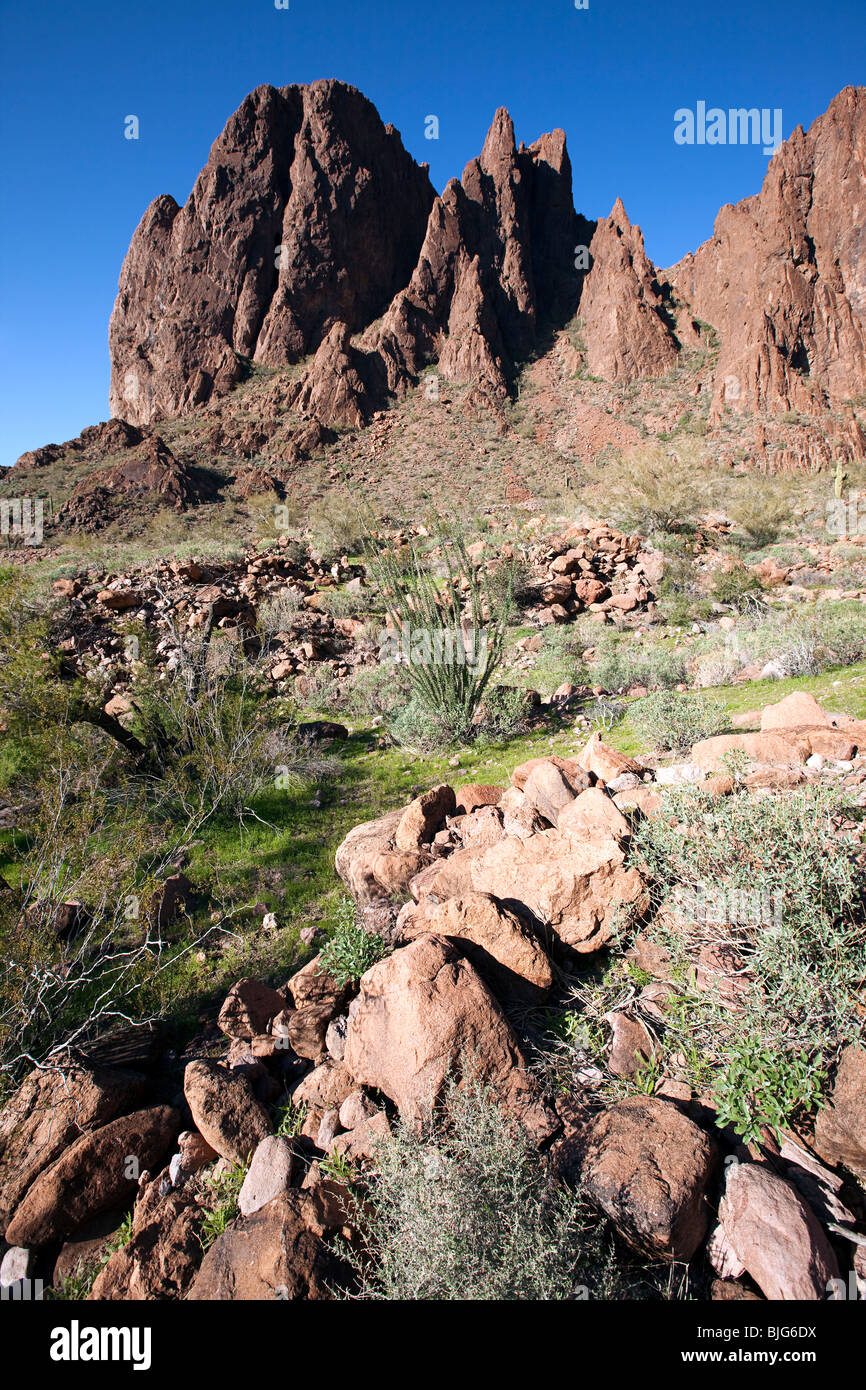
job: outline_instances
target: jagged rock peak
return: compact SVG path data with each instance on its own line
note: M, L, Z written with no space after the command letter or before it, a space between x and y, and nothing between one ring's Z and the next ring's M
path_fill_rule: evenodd
M230 388L242 375L244 358L275 365L296 361L317 349L337 320L356 332L382 313L413 272L435 194L425 167L414 163L393 126L385 126L371 103L353 87L331 80L281 88L261 86L249 95L226 124L183 209L169 196L158 197L146 211L125 259L110 327L112 412L138 424L186 410Z

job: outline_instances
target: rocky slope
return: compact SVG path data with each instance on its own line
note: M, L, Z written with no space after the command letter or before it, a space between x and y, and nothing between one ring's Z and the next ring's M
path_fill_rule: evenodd
M0 1114L0 1280L7 1286L36 1273L62 1288L69 1275L89 1266L91 1299L326 1299L353 1282L335 1237L357 1242L364 1211L357 1198L375 1182L380 1146L402 1122L413 1125L453 1082L466 1086L465 1059L546 1156L552 1180L582 1186L586 1199L613 1224L622 1251L660 1265L686 1264L716 1299L822 1300L866 1277L860 1255L866 1151L861 1121L866 1090L866 1053L855 1043L841 1049L831 1092L817 1119L742 1143L711 1093L692 1088L681 1053L668 1053L657 1072L646 1071L686 983L652 933L654 920L676 916L676 932L692 954L690 990L738 1015L752 980L745 963L763 924L711 931L688 904L652 906L647 867L631 849L641 819L665 814L659 793L673 781L702 782L707 810L722 800L791 796L792 770L805 782L844 782L861 806L866 794L866 723L828 712L800 691L760 711L760 731L702 741L664 777L643 759L626 758L593 735L577 758L541 757L513 768L508 786L440 785L351 832L337 850L336 867L368 931L387 938L383 956L356 980L341 984L316 954L278 989L248 976L238 980L223 1001L216 1024L178 1053L140 1046L132 1069L103 1048L58 1053L27 1076ZM638 970L604 1018L604 1067L631 1093L611 1096L598 1065L580 1067L567 1087L547 1088L526 1026L534 1008L554 1002L562 970L617 947L625 912L643 923L627 954ZM220 1187L238 1167L243 1178L233 1210L208 1243L199 1237ZM737 788L720 760L736 748L755 760L746 787ZM297 1125L291 1136L275 1132L275 1101L290 1094ZM849 845L862 860L862 834Z
M697 415L710 459L767 472L826 469L866 458L866 256L862 232L866 207L866 94L847 87L806 133L799 129L776 151L759 194L719 213L713 238L669 271L656 269L621 202L596 223L575 212L566 136L559 130L518 146L509 113L498 110L479 156L437 196L426 174L362 95L339 81L258 90L249 96L221 134L184 208L162 196L147 210L126 257L110 330L113 421L72 442L29 451L18 463L28 482L73 504L63 518L73 528L97 529L123 513L123 498L151 496L181 510L213 497L213 488L236 484L237 495L303 489L308 459L324 459L334 477L347 468L361 484L404 464L379 447L401 406L423 396L418 451L437 451L452 390L474 434L482 420L502 434L508 459L499 491L512 500L545 479L541 457L530 460L508 414L516 393L544 378L555 394L557 418L535 418L533 433L567 459L595 464L606 448L663 435ZM11 475L2 489L21 492L21 474ZM158 428L158 442L143 449L142 438ZM209 488L195 468L215 469Z
M832 400L847 400L864 392L866 373L866 89L849 87L842 91L806 133L800 126L774 155L760 194L719 212L712 238L668 273L677 296L686 302L695 316L714 325L722 344L715 376L714 409L818 412Z

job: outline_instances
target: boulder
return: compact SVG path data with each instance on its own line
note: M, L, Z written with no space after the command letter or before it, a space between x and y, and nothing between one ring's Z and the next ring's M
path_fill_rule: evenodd
M619 1102L592 1121L582 1168L584 1189L614 1223L623 1238L638 1251L652 1259L689 1262L706 1234L709 1212L705 1195L715 1167L716 1149L710 1137L672 1104L652 1097L636 1096Z
M266 1033L270 1021L286 1007L285 997L277 991L258 981L247 978L234 985L227 996L220 1012L218 1023L220 1028L227 1036L237 1039L249 1039Z
M638 870L625 867L625 853L614 839L580 841L559 830L542 831L523 841L510 837L486 851L470 864L468 876L473 890L491 894L507 906L516 905L553 931L571 949L582 954L593 952L608 944L613 936L619 910L635 908L644 901L645 888Z
M822 1158L834 1165L843 1165L866 1185L866 1049L851 1043L843 1050L837 1071L832 1096L828 1105L819 1110L815 1127L815 1147Z
M760 728L762 732L780 729L797 729L807 727L831 726L831 719L812 694L804 691L794 691L779 702L767 706L761 711Z
M590 738L579 756L579 765L595 778L607 784L626 773L642 774L643 768L636 762L603 742L600 733L596 732Z
M719 1217L727 1244L767 1298L774 1300L824 1300L828 1295L828 1282L838 1276L838 1263L820 1224L806 1201L792 1185L757 1163L735 1163L728 1166L724 1195L719 1208Z
M144 1094L145 1079L133 1073L96 1066L81 1060L58 1058L46 1067L30 1072L0 1114L0 1233L4 1230L15 1209L37 1176L85 1131L107 1123Z
M294 1162L294 1154L290 1141L282 1136L270 1135L261 1141L255 1151L238 1196L238 1206L242 1216L249 1216L291 1186Z
M402 938L408 942L427 932L449 938L473 964L495 995L502 1000L512 999L531 1004L540 1004L552 987L553 975L548 957L535 932L490 894L476 892L440 903L424 903L413 909L403 922Z
M320 1300L332 1298L332 1288L349 1283L350 1275L345 1265L304 1222L302 1196L297 1191L288 1191L280 1194L250 1216L238 1219L209 1247L188 1295L189 1301L271 1301Z
M191 1285L201 1260L202 1250L200 1232L201 1210L192 1193L184 1189L163 1192L162 1179L156 1178L147 1184L134 1210L131 1239L111 1255L95 1280L89 1297L91 1301L158 1301L183 1299Z
M322 967L321 958L317 955L290 979L285 987L295 1006L279 1016L279 1021L285 1025L285 1033L296 1055L316 1062L325 1054L327 1030L333 1019L341 1013L352 992L351 985L340 986Z
M197 1129L209 1145L223 1158L232 1163L246 1163L260 1142L273 1131L266 1110L256 1099L249 1081L242 1075L209 1061L197 1060L187 1064L184 1076L184 1093Z
M559 816L558 827L562 833L580 840L605 840L611 838L621 841L629 838L631 831L628 821L614 802L600 787L592 787L582 792L563 808Z
M384 1092L396 1105L407 1122L421 1121L440 1098L450 1075L471 1076L489 1087L539 1138L553 1131L552 1119L538 1103L527 1073L527 1061L514 1033L496 1001L472 964L444 937L425 934L378 963L362 977L358 998L350 1005L344 1064L359 1084Z
M812 751L808 739L795 732L767 732L763 733L745 733L715 736L698 742L692 747L690 760L704 772L723 773L728 771L720 759L727 754L733 752L744 752L755 764L795 769L804 764Z
M430 843L434 835L443 825L447 816L455 814L456 804L454 789L449 785L443 784L430 789L414 800L403 812L397 826L394 838L396 850L413 855Z
M117 1205L136 1191L140 1174L156 1165L168 1152L180 1128L180 1114L169 1106L158 1106L118 1118L99 1129L84 1134L74 1141L54 1163L36 1178L6 1229L8 1243L37 1248L63 1239L92 1217Z
M498 805L505 791L504 787L498 785L464 784L455 789L455 810L457 814L470 814L474 811L489 805Z
M336 870L355 900L362 905L386 901L406 894L411 879L427 865L430 857L427 851L397 851L394 846L394 837L404 812L399 810L353 828L338 847L335 858Z
M542 759L536 762L526 780L524 787L524 805L534 809L550 826L557 827L559 813L574 800L575 794L573 779L566 777L565 773L551 761Z
M574 796L591 784L583 768L577 760L551 756L530 759L514 768L511 775L512 787L525 792L526 785L535 770L542 766L551 767L559 771Z

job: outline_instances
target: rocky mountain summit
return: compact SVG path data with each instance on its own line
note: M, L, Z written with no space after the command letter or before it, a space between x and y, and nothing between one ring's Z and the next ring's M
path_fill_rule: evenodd
M695 340L698 323L712 324L722 343L714 381L714 407L816 411L862 392L866 378L866 274L862 236L866 183L863 158L866 93L846 88L806 134L800 127L773 157L761 194L720 212L713 238L667 273L657 271L619 199L608 218L592 223L573 210L571 166L562 130L518 147L508 111L498 110L481 153L437 198L426 174L360 93L340 82L322 80L307 87L259 88L247 98L215 144L184 209L165 196L156 200L142 218L125 261L110 330L113 413L137 425L190 409L234 386L247 359L276 366L314 357L288 402L328 423L363 424L389 396L401 395L434 361L445 380L471 382L495 401L539 340L539 329L580 316L591 374L612 381L662 375Z
M620 198L608 217L589 218L575 211L571 161L561 129L519 144L508 111L497 111L481 152L440 194L362 93L332 80L251 92L217 139L184 207L162 195L146 210L125 258L109 331L112 420L63 445L51 444L24 453L2 490L20 494L22 477L55 502L55 519L65 530L101 530L125 515L128 498L182 512L225 497L305 492L312 462L366 485L368 455L379 479L406 465L381 443L407 437L401 426L422 406L412 450L439 451L444 409L476 428L492 425L506 442L509 459L499 491L511 500L539 481L526 475L524 439L552 445L565 470L606 459L608 450L697 428L713 463L769 473L843 468L866 457L866 256L864 250L866 88L845 88L806 132L798 128L772 157L761 192L719 212L713 237L668 271L654 265ZM533 411L521 438L511 414L518 400ZM463 450L451 448L444 464L464 474Z

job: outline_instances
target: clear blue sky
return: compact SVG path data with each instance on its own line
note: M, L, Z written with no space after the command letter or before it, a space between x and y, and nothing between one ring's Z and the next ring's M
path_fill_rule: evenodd
M108 415L107 325L123 257L142 212L156 194L171 193L182 204L225 121L252 87L336 77L357 85L398 128L414 157L428 161L438 190L478 152L496 106L509 106L519 139L530 142L548 128L564 126L574 167L576 208L590 216L607 215L617 195L644 230L649 255L666 266L710 235L717 207L758 190L768 161L758 147L681 147L673 142L673 111L705 99L708 105L783 108L785 133L816 118L840 87L866 81L866 7L863 0L830 0L803 5L782 0L592 0L583 12L570 0L355 0L290 0L289 10L276 10L273 0L65 0L0 0L0 137L4 158L2 217L0 221L0 463L10 463L25 449L68 438ZM123 121L130 113L140 117L140 140L123 139ZM439 142L425 140L424 121L432 113L440 118Z

